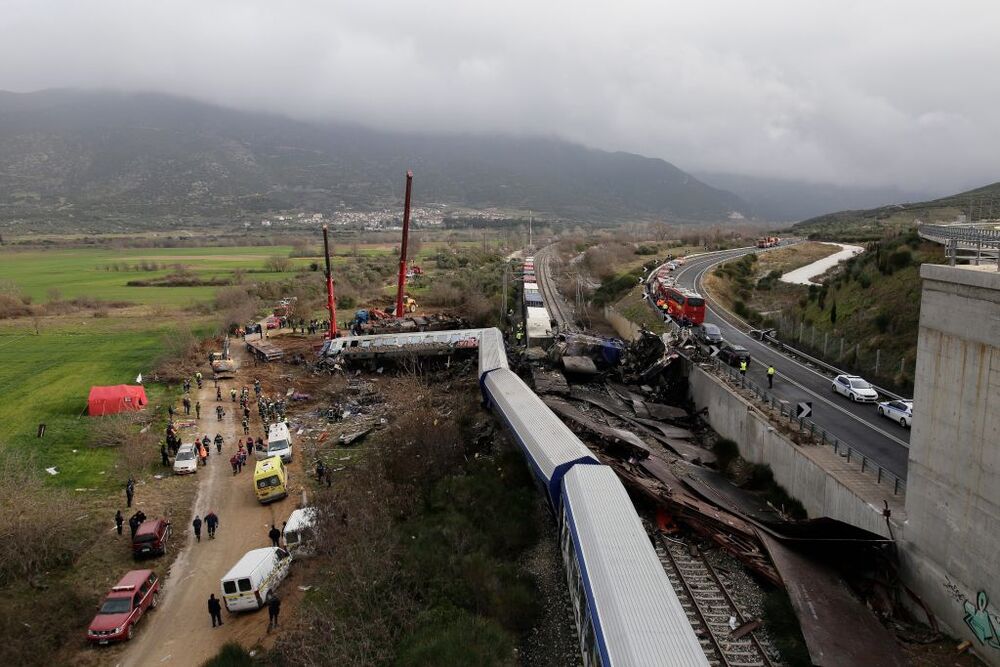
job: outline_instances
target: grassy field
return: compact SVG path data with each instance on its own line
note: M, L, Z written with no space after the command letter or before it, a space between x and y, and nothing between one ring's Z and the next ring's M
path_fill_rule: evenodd
M0 391L6 400L0 403L0 442L4 454L22 457L31 456L38 471L55 465L60 473L48 479L51 484L70 488L105 488L122 484L113 467L118 454L114 449L89 447L93 419L84 414L90 385L132 383L139 371L148 377L150 364L162 351L162 339L172 330L171 326L150 326L146 320L135 318L109 318L45 323L36 336L33 328L21 323L0 325L0 365L4 370L0 383ZM153 409L164 399L162 386L152 385L146 388ZM35 438L39 422L48 425L44 439Z
M38 303L49 301L51 290L58 290L62 298L89 297L103 300L181 306L212 298L217 288L212 286L176 287L139 287L126 285L131 281L163 278L176 270L175 265L180 265L201 280L231 279L237 270L247 271L251 281L279 280L289 276L288 272L268 272L264 266L271 256L288 257L292 249L288 246L260 247L241 247L102 249L62 249L19 251L0 251L0 281L15 283L20 292ZM334 272L351 270L355 253L360 257L396 257L398 252L394 244L360 244L333 248ZM417 262L426 260L446 244L423 243L414 257ZM313 263L323 264L320 257L290 258L292 270L309 267ZM143 265L161 267L156 270L140 270Z

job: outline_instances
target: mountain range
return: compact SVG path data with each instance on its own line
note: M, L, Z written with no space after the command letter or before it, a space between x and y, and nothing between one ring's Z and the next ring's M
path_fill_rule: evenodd
M322 211L343 207L366 209L399 204L406 169L415 171L414 203L533 210L580 222L651 219L685 222L724 221L733 211L749 215L749 207L737 195L708 185L666 161L627 153L600 151L553 138L471 135L435 135L385 132L343 124L305 122L275 115L239 111L178 97L98 91L48 90L28 94L0 92L0 220L66 221L98 232L102 221L184 219L222 220L291 209Z

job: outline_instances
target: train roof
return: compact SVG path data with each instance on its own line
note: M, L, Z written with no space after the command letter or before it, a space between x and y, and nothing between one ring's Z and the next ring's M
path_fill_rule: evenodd
M579 439L516 374L508 369L497 369L487 374L481 381L493 408L508 426L520 448L524 451L533 471L546 487L546 491L553 506L558 508L562 477L575 463L597 463L596 457Z
M563 479L565 512L575 541L583 579L589 593L592 618L596 618L595 628L604 666L647 666L662 665L707 667L709 663L658 557L624 488L614 471L606 466L575 466Z

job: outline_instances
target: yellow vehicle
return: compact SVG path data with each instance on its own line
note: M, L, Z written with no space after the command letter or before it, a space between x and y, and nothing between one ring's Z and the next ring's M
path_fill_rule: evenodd
M279 456L274 456L263 460L257 461L254 474L254 482L257 499L262 503L267 503L281 499L287 496L287 472L284 464Z
M413 298L408 295L406 295L403 300L403 308L404 312L413 313L417 310L418 306L416 302Z

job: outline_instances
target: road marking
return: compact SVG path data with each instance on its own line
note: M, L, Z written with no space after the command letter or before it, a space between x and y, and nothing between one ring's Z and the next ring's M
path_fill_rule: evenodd
M861 424L908 449L910 445L905 441L830 401L826 398L809 389L782 373L777 373L778 377L784 378L788 382ZM830 378L823 375L775 349L760 343L731 324L709 305L708 307L706 298L706 308L740 335L749 340L755 345L778 355L799 367L811 372L825 381L830 381ZM712 267L724 260L720 260L707 266L696 275L694 282L695 290L702 276ZM763 363L751 357L751 362L766 367ZM723 307L719 306L720 309L732 315Z

